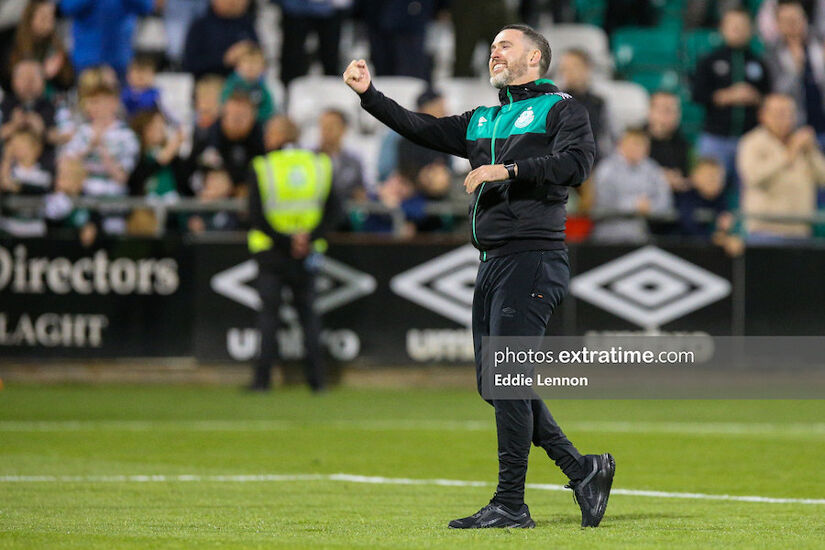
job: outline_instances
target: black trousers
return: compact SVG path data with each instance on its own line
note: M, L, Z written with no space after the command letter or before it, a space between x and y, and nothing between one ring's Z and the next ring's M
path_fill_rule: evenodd
M313 32L317 33L319 43L317 53L325 75L337 75L341 72L339 56L342 17L338 14L327 17L299 17L283 14L282 25L283 32L281 54L281 81L287 86L291 80L306 75L309 68L309 56L306 50L306 41L309 34Z
M288 258L274 257L269 251L255 255L259 268L257 288L262 301L262 307L258 319L258 326L261 340L259 356L255 366L254 385L269 386L272 363L280 361L277 334L279 323L279 314L284 286L288 286L292 291L293 303L303 330L303 340L306 354L304 364L307 383L314 391L323 388L325 383L320 340L320 318L313 308L315 293L315 274L306 268L304 262Z
M493 258L481 264L478 271L473 301L472 322L478 389L481 394L482 382L482 336L544 336L552 312L566 294L569 278L569 263L566 249L522 252ZM498 441L499 475L496 497L499 501L516 506L523 502L525 481L531 444L541 447L570 479L580 478L582 456L565 435L541 399L528 400L493 400L487 401L494 407Z

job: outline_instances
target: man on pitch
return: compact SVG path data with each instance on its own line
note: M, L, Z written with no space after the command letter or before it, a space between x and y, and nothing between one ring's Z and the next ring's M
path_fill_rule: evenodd
M479 392L482 386L482 336L542 336L552 313L567 291L569 269L565 238L565 208L569 187L578 185L587 178L594 160L595 145L586 110L570 96L560 92L552 81L541 78L549 67L551 52L547 39L526 25L507 25L495 36L489 61L490 83L499 90L500 106L477 108L461 115L438 118L408 111L373 87L365 60L352 61L343 75L345 82L360 95L362 107L396 132L425 147L468 158L473 168L463 183L468 194L473 194L469 212L472 243L479 249L481 261L475 286L472 325ZM451 528L535 527L523 498L530 444L542 447L568 477L582 513L582 527L597 526L604 515L616 465L610 455L581 455L559 427L541 399L528 400L490 400L495 409L498 443L499 477L497 490L490 503L473 515L449 522Z

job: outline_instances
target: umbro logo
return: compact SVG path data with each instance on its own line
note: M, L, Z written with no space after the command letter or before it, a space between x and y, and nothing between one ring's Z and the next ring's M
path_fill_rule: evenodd
M472 325L472 305L475 280L479 264L478 251L470 245L465 245L415 267L392 278L389 285L393 292L419 305L467 327Z
M315 309L321 314L337 308L374 292L377 282L371 275L362 272L329 257L324 257L316 282L317 297L315 303ZM254 258L215 274L209 283L213 291L247 307L259 311L262 305L258 292L252 285L258 275L258 265ZM297 321L297 312L287 303L292 301L288 299L283 301L280 313L282 319L288 323ZM286 298L291 298L285 288Z
M487 119L483 116L479 119L478 123L478 127L484 126L482 125L487 122Z
M729 295L731 291L731 282L672 254L653 246L647 246L613 260L572 279L570 287L573 295L647 329L657 329L662 325L702 308Z

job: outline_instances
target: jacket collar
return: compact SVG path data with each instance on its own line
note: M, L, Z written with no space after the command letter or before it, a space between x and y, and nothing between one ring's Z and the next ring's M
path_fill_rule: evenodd
M499 98L501 106L549 93L559 92L559 89L551 79L539 79L532 82L517 85L507 86L499 90Z

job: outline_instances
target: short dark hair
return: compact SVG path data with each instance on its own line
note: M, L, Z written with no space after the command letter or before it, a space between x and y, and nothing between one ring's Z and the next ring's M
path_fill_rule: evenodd
M341 110L333 107L329 107L324 110L322 114L330 114L338 117L344 126L349 126L349 121L348 116Z
M546 38L540 33L528 25L522 24L511 24L501 28L499 32L511 29L521 31L524 35L541 53L541 57L539 65L540 76L543 76L549 68L552 56L552 50Z
M562 55L571 55L578 58L588 67L592 67L592 59L588 52L581 48L571 48L564 51Z
M130 63L130 66L141 69L146 69L154 71L157 71L157 62L153 55L141 53L135 55Z

